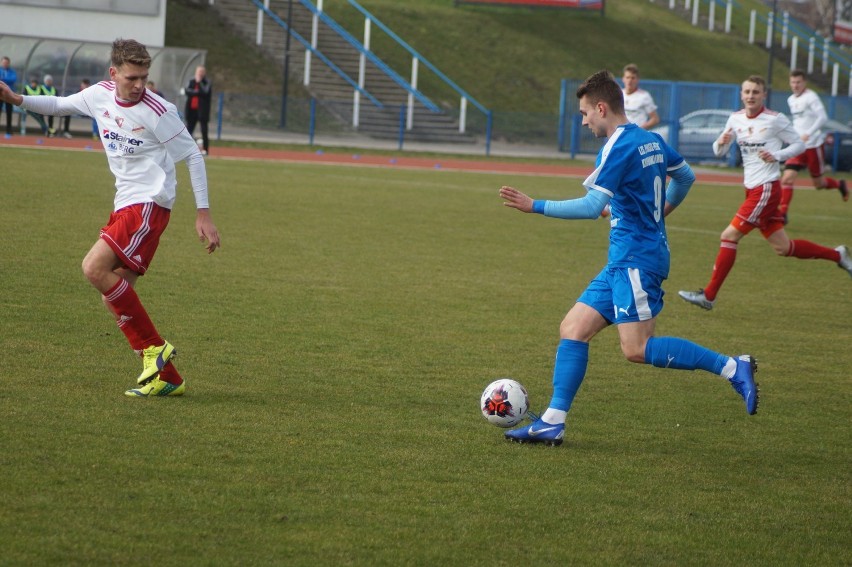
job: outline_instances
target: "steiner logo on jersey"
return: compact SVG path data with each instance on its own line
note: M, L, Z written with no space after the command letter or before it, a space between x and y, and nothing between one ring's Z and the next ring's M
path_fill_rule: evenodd
M145 142L142 140L128 137L120 133L104 129L102 134L102 138L109 141L109 143L104 142L110 150L119 151L125 154L134 154L137 148L142 146Z

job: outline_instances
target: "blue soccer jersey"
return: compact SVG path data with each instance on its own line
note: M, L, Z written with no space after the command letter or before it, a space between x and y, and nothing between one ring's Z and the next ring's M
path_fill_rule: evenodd
M663 210L666 200L666 184L667 173L684 166L686 162L677 152L668 146L658 134L646 131L634 124L627 124L617 128L597 156L595 170L582 184L589 190L600 191L610 196L611 224L608 264L614 267L639 268L666 278L669 272L670 256L665 227Z

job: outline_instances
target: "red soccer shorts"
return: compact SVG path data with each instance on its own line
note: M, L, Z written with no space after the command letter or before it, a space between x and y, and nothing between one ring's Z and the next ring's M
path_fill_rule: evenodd
M816 178L821 177L825 171L824 149L821 145L820 147L806 149L806 151L794 157L787 160L784 165L784 169L793 169L797 171L808 169L811 177Z
M781 198L781 188L779 179L756 187L746 190L746 198L730 224L744 234L748 234L757 227L765 237L767 237L783 227L783 215L777 211Z
M125 267L141 275L145 274L158 247L160 238L168 224L171 211L151 202L127 206L111 213L108 224L101 229L100 236L112 249L123 263Z

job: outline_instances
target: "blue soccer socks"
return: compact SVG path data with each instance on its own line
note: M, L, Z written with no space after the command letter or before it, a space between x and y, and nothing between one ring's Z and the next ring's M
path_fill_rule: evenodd
M645 362L657 367L690 370L701 369L719 376L730 357L715 352L685 339L674 337L650 337L647 342L645 350Z
M585 376L589 355L589 343L567 339L561 339L557 350L553 376L553 395L549 407L557 410L568 411Z

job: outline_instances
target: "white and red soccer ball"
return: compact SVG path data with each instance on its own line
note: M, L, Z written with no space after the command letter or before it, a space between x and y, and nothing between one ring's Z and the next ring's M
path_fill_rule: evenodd
M481 397L480 407L483 415L488 422L498 427L507 428L517 425L526 418L529 407L529 397L525 388L518 382L509 378L502 378L494 381L486 387Z

